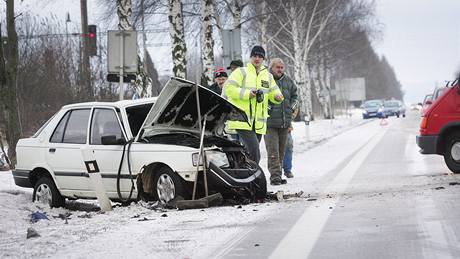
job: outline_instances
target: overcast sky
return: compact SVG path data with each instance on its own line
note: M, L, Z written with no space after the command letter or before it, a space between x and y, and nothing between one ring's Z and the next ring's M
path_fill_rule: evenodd
M380 22L384 24L383 29L382 41L374 44L378 52L386 56L393 67L405 91L405 99L406 103L421 102L426 94L432 92L435 85L441 86L445 85L445 80L452 80L455 76L456 71L460 70L460 0L377 0L377 14Z
M381 39L373 44L379 54L385 55L390 63L394 68L397 76L401 83L405 92L405 99L406 103L421 102L426 94L430 93L436 85L441 86L445 85L445 80L453 80L455 72L460 70L460 0L376 0L377 6L377 16L383 28ZM17 9L35 12L42 16L48 16L53 13L60 19L65 20L65 13L70 11L72 22L78 23L80 19L79 0L56 0L52 2L32 0L17 1ZM94 17L98 16L100 11L94 0L88 0L89 23L95 23ZM159 52L169 52L169 47L157 47L149 50L157 55L152 55L156 64L166 60L160 56L169 57L169 55L158 55ZM160 66L160 73L168 73L171 69ZM150 41L154 42L162 42L157 38ZM166 34L159 38L167 39ZM0 8L4 9L4 3Z

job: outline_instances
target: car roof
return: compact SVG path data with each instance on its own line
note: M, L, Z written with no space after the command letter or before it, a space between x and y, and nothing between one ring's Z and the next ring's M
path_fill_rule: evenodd
M100 107L107 107L124 108L132 106L146 104L150 103L154 103L157 99L157 97L152 97L148 98L145 98L133 100L125 100L113 102L87 102L71 104L66 105L62 107L62 109L81 108L85 108L97 106Z

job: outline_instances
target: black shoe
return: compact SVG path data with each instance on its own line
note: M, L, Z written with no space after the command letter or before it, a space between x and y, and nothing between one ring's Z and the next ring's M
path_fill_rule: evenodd
M287 184L287 180L283 179L281 179L280 182L282 184Z
M295 176L291 173L293 172L285 172L284 175L288 178L292 178Z
M270 181L270 184L273 185L281 185L281 183L282 185L281 180L274 180Z

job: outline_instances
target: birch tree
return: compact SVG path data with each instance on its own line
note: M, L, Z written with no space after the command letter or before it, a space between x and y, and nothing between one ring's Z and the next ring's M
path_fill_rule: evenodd
M16 144L20 137L22 132L19 114L19 109L17 91L18 56L18 38L16 30L14 8L14 0L8 0L6 3L7 37L7 53L5 65L6 74L3 81L5 84L1 86L0 92L2 100L1 107L3 112L0 115L4 116L6 123L6 137L8 144L8 154L11 162L15 165L16 159Z
M152 82L151 78L147 76L145 72L143 63L139 54L137 58L138 60L138 64L135 83L134 84L136 95L140 98L144 98L152 96ZM132 11L132 7L131 0L117 0L117 13L119 20L118 26L119 30L134 30L131 20Z
M182 5L181 0L169 0L169 27L172 44L172 50L173 70L174 76L182 78L186 78L186 69L187 63L186 58L187 50L185 41L184 28L183 16L182 11Z
M296 0L289 0L280 4L280 11L271 10L273 13L279 29L280 27L288 38L283 38L275 37L271 38L269 43L273 43L274 48L284 55L293 64L294 70L294 80L299 90L299 96L302 102L301 109L302 114L310 120L313 119L312 106L312 92L310 78L310 71L308 68L309 56L312 48L320 35L328 24L330 20L337 8L338 0L327 0L326 4L320 4L321 0L308 0L304 1Z
M213 82L214 58L214 54L213 50L214 46L213 33L212 19L213 15L213 9L214 9L212 0L201 0L201 5L202 13L201 17L202 21L202 51L203 71L201 80L201 84L205 86L210 86Z

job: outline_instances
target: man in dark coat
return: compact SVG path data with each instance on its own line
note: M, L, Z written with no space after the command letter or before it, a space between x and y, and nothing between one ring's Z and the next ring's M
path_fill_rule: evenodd
M284 62L278 58L272 60L270 67L270 72L273 74L274 78L284 97L284 101L279 104L269 103L269 117L267 123L267 132L264 138L267 151L268 167L270 174L270 184L275 185L285 184L286 180L282 178L282 160L283 162L288 130L291 126L292 114L298 106L297 88L293 81L284 72ZM287 175L289 178L293 175Z
M221 95L224 84L227 79L227 74L224 69L225 68L218 67L220 68L217 68L214 75L214 79L215 83L210 86L209 85L209 89L220 95Z

